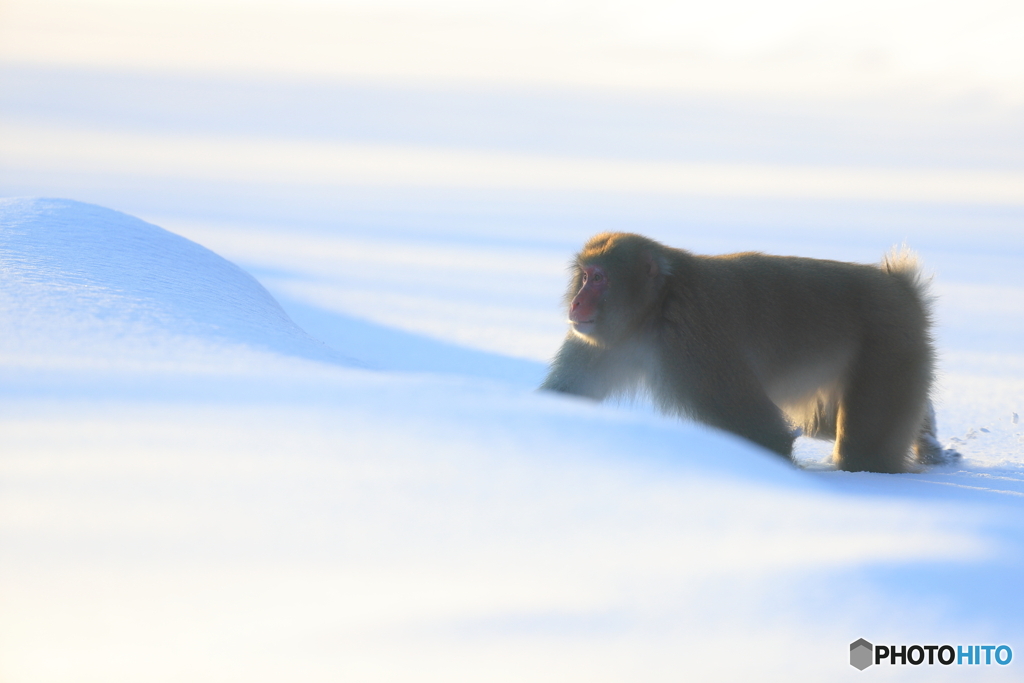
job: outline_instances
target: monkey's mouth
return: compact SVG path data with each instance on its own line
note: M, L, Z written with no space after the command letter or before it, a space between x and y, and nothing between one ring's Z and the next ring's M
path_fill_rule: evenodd
M573 328L576 332L585 334L591 332L595 325L596 318L584 321L570 321Z

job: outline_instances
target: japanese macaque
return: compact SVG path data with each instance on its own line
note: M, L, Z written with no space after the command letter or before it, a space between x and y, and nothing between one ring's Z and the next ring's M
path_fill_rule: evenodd
M929 393L933 377L934 353L929 334L928 298L913 254L904 249L887 254L880 267L824 260L748 253L701 257L634 234L606 233L594 236L577 256L566 300L571 328L541 388L601 400L616 393L647 392L664 412L684 415L743 437L791 460L796 435L834 440L833 465L845 471L910 472L956 456L938 444Z

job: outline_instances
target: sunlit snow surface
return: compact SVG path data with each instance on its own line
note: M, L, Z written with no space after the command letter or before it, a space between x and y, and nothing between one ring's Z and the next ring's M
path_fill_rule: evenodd
M939 391L940 436L966 454L962 464L917 475L839 474L820 462L827 446L800 444L803 471L730 436L634 410L536 394L532 390L544 368L529 352L547 338L557 346L558 318L545 328L542 297L558 298L566 255L468 242L388 253L341 238L311 242L184 222L178 228L264 266L261 278L285 297L294 316L335 349L303 333L255 278L202 246L122 213L69 200L12 200L0 202L0 678L6 681L420 681L827 680L859 673L847 664L849 642L1009 644L1024 657L1024 482L1020 414L1024 372L1016 355L951 354ZM331 312L385 271L394 290L376 286L376 305L362 317ZM433 309L460 280L480 283L475 310ZM501 317L481 323L472 311L506 312L537 331L509 342ZM965 675L962 669L905 668L904 676ZM1010 667L985 667L985 677L1016 678L1017 658ZM331 271L332 254L352 272ZM412 322L380 320L396 311Z
M65 200L0 199L0 264L0 325L5 332L0 342L0 355L7 367L126 367L178 369L176 363L222 369L233 364L237 357L261 351L320 360L341 360L341 356L307 335L292 322L269 293L242 269L189 240L115 211Z

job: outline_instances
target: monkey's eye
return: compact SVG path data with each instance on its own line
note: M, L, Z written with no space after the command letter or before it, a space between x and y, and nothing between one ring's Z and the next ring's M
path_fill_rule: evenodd
M595 281L599 281L603 279L603 275L599 272L595 272L593 276L593 280Z

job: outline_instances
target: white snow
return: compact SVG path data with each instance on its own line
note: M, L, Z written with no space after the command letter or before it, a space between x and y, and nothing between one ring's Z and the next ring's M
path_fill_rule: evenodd
M575 680L676 679L681 671L706 680L733 680L765 670L808 681L844 667L844 647L854 639L1011 643L1021 636L1019 588L1024 497L1020 429L997 401L978 405L979 397L1019 397L1018 378L947 377L943 418L962 412L964 467L900 476L800 471L732 437L659 417L532 393L523 379L535 366L506 361L504 382L468 350L464 366L422 367L396 356L413 373L353 369L342 360L355 349L340 348L334 357L300 331L253 278L201 246L124 214L72 201L17 199L1 203L4 338L0 534L3 551L0 635L5 680L337 680ZM422 361L457 350L421 342Z

